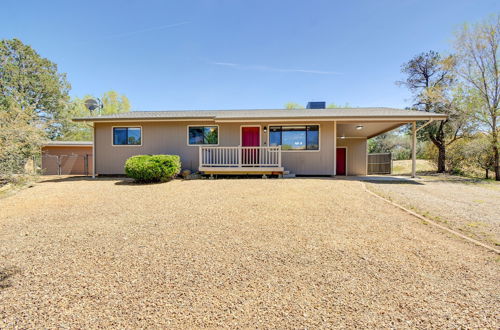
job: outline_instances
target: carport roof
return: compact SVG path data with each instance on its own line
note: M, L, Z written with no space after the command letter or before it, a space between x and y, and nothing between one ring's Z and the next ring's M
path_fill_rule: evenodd
M72 119L75 121L90 121L94 122L105 121L126 121L185 120L201 119L212 120L224 120L289 119L330 119L334 120L339 119L345 120L352 119L356 120L361 119L386 119L390 120L395 119L408 121L419 120L442 120L447 118L447 115L431 113L420 111L378 107L371 107L369 108L346 108L324 109L263 109L241 110L193 110L171 111L134 111L126 113L83 117Z

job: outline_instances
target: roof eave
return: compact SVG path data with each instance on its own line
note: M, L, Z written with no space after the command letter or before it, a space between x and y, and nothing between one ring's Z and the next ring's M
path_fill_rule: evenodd
M216 118L212 116L208 117L196 116L198 117L179 117L175 118L169 117L153 117L121 118L110 118L90 117L72 118L72 121L77 122L107 122L130 121L178 121L201 120L213 120Z
M446 115L441 115L434 114L427 116L397 116L393 115L377 116L322 116L308 117L302 116L274 117L211 117L180 117L175 118L169 117L159 117L153 118L149 117L127 118L101 118L95 117L77 118L73 118L72 121L77 122L128 122L145 121L149 122L160 121L208 121L213 120L221 122L226 121L252 121L281 120L285 121L316 120L329 120L333 121L358 120L388 120L415 121L438 120L445 120L449 117Z
M414 116L407 116L385 115L378 116L311 116L307 117L303 116L272 117L216 117L215 120L218 121L233 121L256 120L260 121L271 120L326 120L332 121L353 120L388 120L395 121L393 120L413 121L440 120L445 120L449 117L446 115Z

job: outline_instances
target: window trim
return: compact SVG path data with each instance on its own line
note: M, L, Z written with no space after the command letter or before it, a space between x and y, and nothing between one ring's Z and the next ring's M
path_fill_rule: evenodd
M201 124L199 125L187 125L186 131L187 141L187 145L190 146L198 147L203 146L219 146L220 144L220 129L219 125L215 124ZM192 127L217 127L218 135L217 134L218 139L217 144L190 144L189 141L189 128Z
M111 145L115 147L141 147L143 144L143 129L142 125L123 125L121 126L112 126L111 129ZM140 140L141 138L141 143L137 145L138 144L114 144L114 128L140 128L140 134L141 132Z
M287 150L281 149L282 152L320 152L321 150L321 125L317 123L295 123L291 124L289 123L287 124L273 123L267 125L268 130L267 137L267 146L270 146L270 127L277 126L318 126L318 149L313 150L309 149L302 149L304 150L296 149L295 150L291 149Z

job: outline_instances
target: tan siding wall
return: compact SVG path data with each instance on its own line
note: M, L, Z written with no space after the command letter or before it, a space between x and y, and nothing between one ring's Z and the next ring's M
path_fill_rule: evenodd
M96 174L123 174L125 161L131 156L145 154L174 154L180 156L184 168L188 168L194 170L198 169L198 146L187 146L187 125L213 125L213 123L189 122L157 122L153 123L142 123L138 125L131 124L127 126L133 127L142 126L142 146L112 146L112 127L117 126L124 126L127 124L96 123ZM221 140L224 139L224 130L220 130Z
M209 122L151 122L138 125L129 124L96 123L96 174L123 174L125 160L133 155L146 154L175 154L180 156L184 167L196 171L198 167L198 146L187 146L187 125L215 125ZM282 156L282 162L285 169L297 174L310 175L333 175L333 153L334 123L320 122L320 151L283 151ZM112 126L142 126L143 146L112 146ZM366 140L357 139L352 141L343 140L350 145L348 152L348 174L366 173ZM219 126L219 146L238 146L240 142L240 128L243 123L222 123L214 124ZM263 122L247 124L249 125L261 125L261 145L266 146L268 142L268 134L263 133L263 128L283 123L274 123ZM287 122L286 125L304 124L300 122L293 123ZM363 164L355 164L361 160ZM361 156L361 149L365 154Z
M367 140L359 138L353 139L346 138L348 139L337 139L337 147L347 147L347 175L367 175Z

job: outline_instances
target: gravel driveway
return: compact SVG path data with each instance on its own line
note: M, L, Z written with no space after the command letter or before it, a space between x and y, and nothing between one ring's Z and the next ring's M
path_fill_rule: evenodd
M117 179L80 179L43 182L0 201L0 328L86 328L109 327L118 328L157 327L259 327L288 328L340 327L499 328L500 263L497 256L426 225L363 191L359 182L308 178L304 179L261 179L177 181L154 185L132 185Z
M423 214L469 236L483 241L492 246L500 246L500 184L496 182L490 182L448 175L435 175L433 176L422 176L415 185L412 181L402 182L385 182L381 181L368 184L370 189L407 207L415 209L418 213Z

